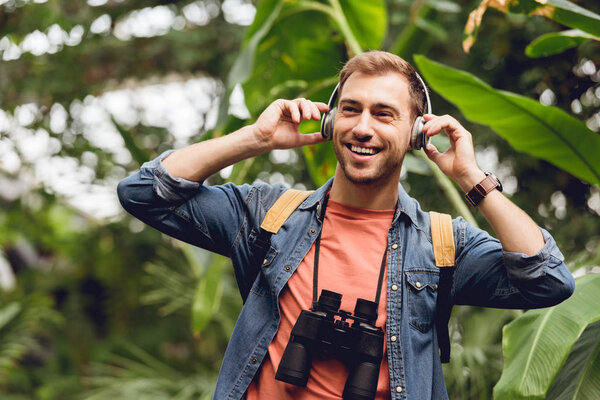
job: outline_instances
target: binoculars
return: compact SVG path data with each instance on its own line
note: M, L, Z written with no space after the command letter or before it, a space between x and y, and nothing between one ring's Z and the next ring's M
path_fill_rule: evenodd
M319 355L332 357L341 361L348 367L349 373L343 393L343 400L373 400L376 393L380 366L383 355L384 331L375 326L378 312L378 304L364 299L357 299L353 316L349 311L339 310L342 294L322 289L315 311L303 310L296 322L276 373L276 379L295 385L305 387L309 376L313 357Z

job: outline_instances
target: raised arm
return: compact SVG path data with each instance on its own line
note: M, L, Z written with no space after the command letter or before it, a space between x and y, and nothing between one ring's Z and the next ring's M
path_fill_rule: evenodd
M440 153L431 143L425 148L425 152L434 163L466 193L485 178L485 174L477 165L473 148L472 136L458 121L449 115L437 116L427 113L424 117L427 121L423 129L429 137L440 133L442 129L447 133L450 141L450 146L444 153ZM543 246L545 242L542 233L534 221L522 210L497 190L492 190L481 202L478 207L495 232L505 251L523 253L527 255L536 254Z
M259 155L275 149L289 149L317 143L324 141L320 133L300 134L298 130L299 123L303 120L320 120L320 112L328 111L328 106L323 103L312 102L305 99L276 100L261 114L255 123L228 135L194 144L176 151L172 153L162 161L164 166L171 176L197 182L202 181L223 168L245 159Z

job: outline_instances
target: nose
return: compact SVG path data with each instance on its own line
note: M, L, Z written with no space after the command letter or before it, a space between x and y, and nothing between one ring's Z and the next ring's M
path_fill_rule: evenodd
M359 140L367 140L373 136L373 131L371 123L371 116L369 110L365 109L361 113L357 122L352 131L353 135Z

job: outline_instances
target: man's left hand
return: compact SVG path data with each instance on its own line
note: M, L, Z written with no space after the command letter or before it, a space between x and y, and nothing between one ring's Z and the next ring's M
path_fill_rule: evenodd
M449 138L450 146L445 152L441 153L438 150L432 143L425 146L424 150L427 155L440 169L445 174L461 187L464 192L468 191L476 184L485 178L485 175L478 166L475 157L471 133L464 128L456 119L448 115L438 116L431 114L424 114L424 118L426 122L423 129L428 138L438 134L444 130Z

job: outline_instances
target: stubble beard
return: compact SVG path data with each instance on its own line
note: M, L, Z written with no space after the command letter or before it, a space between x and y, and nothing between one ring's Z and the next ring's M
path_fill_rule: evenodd
M334 150L339 164L347 180L356 185L365 185L383 184L387 183L390 177L402 166L404 155L397 157L387 157L382 165L376 167L374 172L368 175L358 174L353 174L351 169L350 162L345 156L343 147L341 150L336 144Z

